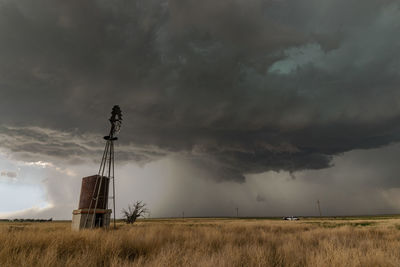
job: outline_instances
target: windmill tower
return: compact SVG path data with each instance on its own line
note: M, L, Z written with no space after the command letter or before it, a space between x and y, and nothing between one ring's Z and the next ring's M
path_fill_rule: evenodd
M86 228L109 227L112 210L108 208L109 190L110 181L112 184L112 196L109 198L113 200L114 219L114 229L115 227L115 190L114 167L114 142L118 139L116 136L120 129L122 121L122 115L120 107L116 105L112 110L110 119L111 127L109 135L105 136L106 143L99 170L97 175L90 176L82 178L82 184L79 204L79 208L73 211L72 226L73 229L78 230Z

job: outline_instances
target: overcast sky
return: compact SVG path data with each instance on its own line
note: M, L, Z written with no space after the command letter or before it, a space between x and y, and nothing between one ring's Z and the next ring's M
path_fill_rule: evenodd
M400 143L400 3L395 0L168 0L36 0L0 0L0 217L26 217L68 219L78 204L81 178L97 173L112 105L119 104L123 113L123 123L116 150L117 217L121 215L120 210L135 200L142 200L148 204L152 217L170 216L214 216L233 216L236 208L244 216L317 215L316 201L320 199L323 215L375 214L400 212Z

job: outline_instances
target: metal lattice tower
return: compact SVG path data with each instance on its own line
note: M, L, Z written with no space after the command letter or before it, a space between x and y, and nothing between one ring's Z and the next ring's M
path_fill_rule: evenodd
M114 229L116 226L116 220L115 197L115 188L114 165L114 142L119 138L115 137L120 130L122 122L122 115L120 107L116 104L112 109L111 116L109 120L111 124L110 134L104 137L106 143L97 177L96 182L95 189L92 196L88 212L90 215L91 211L94 215L98 206L99 198L102 197L106 203L106 208L108 208L109 190L109 182L112 181L112 195L110 198L113 202L113 219ZM92 216L90 221L86 216L85 224L85 228L87 227L94 228L95 224L95 216ZM102 179L108 179L108 183L104 183ZM101 188L105 184L107 188ZM103 196L100 196L101 192L103 192Z

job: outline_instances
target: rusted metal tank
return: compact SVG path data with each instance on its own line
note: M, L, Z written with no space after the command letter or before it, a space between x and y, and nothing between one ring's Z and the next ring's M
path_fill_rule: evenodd
M109 180L107 177L102 177L98 175L95 175L82 178L81 195L80 193L79 209L90 209L88 208L95 209L93 208L100 209L106 209L107 207L108 196ZM100 191L97 203L96 207L96 201L97 193L100 186ZM90 206L92 200L91 208Z

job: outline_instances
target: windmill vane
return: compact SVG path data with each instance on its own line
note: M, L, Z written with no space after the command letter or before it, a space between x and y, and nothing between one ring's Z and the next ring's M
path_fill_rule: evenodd
M121 127L122 121L122 113L120 107L117 105L115 105L112 109L111 116L109 120L111 124L111 127L109 135L104 137L105 140L116 140L119 138L115 137L115 134L119 132Z
M112 109L112 113L111 111L112 117L111 115L110 122L112 123L117 121L122 122L122 113L120 107L117 105L115 105Z

